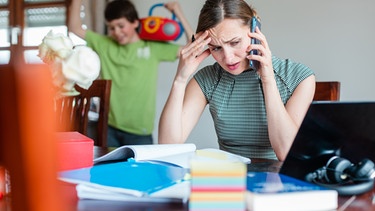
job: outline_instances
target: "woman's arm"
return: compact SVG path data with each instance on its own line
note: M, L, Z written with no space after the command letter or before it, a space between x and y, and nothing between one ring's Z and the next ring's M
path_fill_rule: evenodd
M268 127L269 139L277 157L282 162L286 157L310 104L311 104L315 90L315 78L313 75L308 77L299 84L285 106L282 101L277 86L275 79L272 62L272 55L265 37L257 28L255 33L249 33L249 36L257 39L261 41L261 45L249 45L251 46L248 50L256 49L261 53L258 55L251 55L247 57L250 59L254 59L260 62L260 66L258 73L261 79L263 89L266 108Z
M210 55L209 51L203 48L209 43L211 39L207 37L208 33L206 32L199 36L196 41L188 44L181 50L179 63L175 78L174 79L170 93L161 115L159 122L158 143L184 143L201 116L207 103L205 98L200 88L195 79L190 79L202 61Z
M283 161L286 157L306 113L313 98L315 87L315 77L312 75L301 82L297 87L285 106L282 101L275 82L262 82L265 98L269 136L271 144L279 160Z
M159 123L158 142L162 144L169 143L184 143L187 139L190 133L198 121L207 103L203 94L200 88L195 79L192 79L187 86L184 84L174 80L171 91L161 115Z
M82 4L82 0L72 0L71 3L70 7L69 16L68 30L73 33L79 37L83 39L85 38L86 30L82 28L82 21L80 17L80 9Z

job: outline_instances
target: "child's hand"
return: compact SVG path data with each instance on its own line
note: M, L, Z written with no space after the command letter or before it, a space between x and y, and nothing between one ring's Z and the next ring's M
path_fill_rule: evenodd
M177 13L175 12L180 10L180 6L178 2L176 1L171 1L173 2L168 2L164 4L164 7L170 11L172 13Z

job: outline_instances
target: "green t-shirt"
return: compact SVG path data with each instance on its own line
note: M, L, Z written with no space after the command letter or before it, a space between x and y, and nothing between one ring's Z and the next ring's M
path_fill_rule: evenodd
M131 133L141 135L149 135L153 133L156 105L156 96L157 80L159 63L163 61L176 61L179 45L162 42L141 41L125 45L120 45L107 36L95 33L91 31L87 31L85 39L88 45L99 55L101 63L101 78L112 80L109 117L108 124L118 129Z

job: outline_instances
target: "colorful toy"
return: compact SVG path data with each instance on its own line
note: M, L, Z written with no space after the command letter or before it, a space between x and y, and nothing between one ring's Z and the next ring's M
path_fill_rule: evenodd
M140 19L140 26L138 32L140 38L144 40L163 41L174 41L180 38L184 31L183 27L181 23L176 21L176 16L172 13L172 19L155 16L152 16L152 13L155 7L164 7L164 4L160 3L161 4L156 4L151 7L149 11L149 17L143 18Z

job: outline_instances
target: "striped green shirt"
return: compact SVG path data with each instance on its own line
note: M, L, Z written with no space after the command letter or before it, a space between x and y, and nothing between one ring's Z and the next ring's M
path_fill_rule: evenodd
M276 156L272 148L269 140L266 113L265 104L260 79L255 71L245 71L239 75L233 75L222 69L218 63L208 66L197 72L194 77L198 83L204 94L209 105L209 109L213 119L220 149L251 158L261 158L276 159ZM273 64L276 82L279 90L282 101L285 105L301 81L314 74L312 70L302 64L294 62L290 60L283 60L273 57Z

